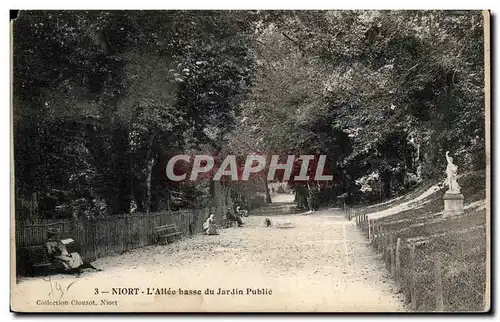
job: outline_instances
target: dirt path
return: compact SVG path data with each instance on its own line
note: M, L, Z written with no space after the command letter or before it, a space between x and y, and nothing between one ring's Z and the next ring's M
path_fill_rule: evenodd
M96 261L95 265L106 270L102 272L87 272L77 279L71 276L53 276L51 282L38 278L26 279L20 282L14 291L22 300L13 304L26 305L36 310L51 309L72 310L135 311L310 311L404 311L404 306L399 298L392 291L393 286L376 254L369 248L353 222L346 221L339 210L319 211L309 215L287 215L271 217L272 227L263 227L264 216L247 217L245 227L224 229L219 236L199 236L164 246L152 246L132 251L122 255L103 258ZM59 299L62 293L62 299L96 300L97 304L93 306L81 306L51 307L35 305L36 300ZM202 295L147 295L147 288L161 288L201 290ZM123 296L106 294L92 295L96 287L101 291L110 291L114 287L140 287L139 294ZM240 290L246 295L203 295L208 287L217 293L219 288ZM247 295L247 288L264 289L265 295ZM117 300L117 305L100 305L102 299ZM49 297L52 285L56 290Z

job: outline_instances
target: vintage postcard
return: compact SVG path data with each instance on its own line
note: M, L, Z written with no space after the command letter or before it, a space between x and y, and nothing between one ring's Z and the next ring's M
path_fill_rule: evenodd
M21 11L11 22L12 103L11 108L11 310L15 312L486 312L490 310L490 11L257 10L35 11Z

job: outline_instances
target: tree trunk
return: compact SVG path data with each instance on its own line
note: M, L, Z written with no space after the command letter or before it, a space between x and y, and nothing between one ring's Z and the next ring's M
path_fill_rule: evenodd
M301 184L300 184L296 186L296 190L297 208L302 209L307 207L307 191L305 187Z
M271 204L272 202L270 194L268 185L266 180L264 179L263 178L264 188L265 186L266 198L266 203Z
M381 201L385 200L390 198L391 194L391 183L392 175L390 171L386 170L385 169L382 173L382 185L381 190L382 194L381 197Z
M145 204L144 208L145 208L147 214L149 214L150 210L151 200L151 181L152 171L154 164L154 158L151 158L151 159L147 161L147 165L146 184L146 195Z
M146 169L146 175L145 182L146 190L145 207L146 213L149 214L151 205L151 182L152 172L154 164L155 159L154 146L155 139L157 135L157 132L154 132L149 139L148 146L147 160Z
M128 213L130 212L131 195L130 192L131 181L130 164L130 148L128 139L129 135L127 130L122 128L114 130L113 137L114 149L116 157L113 169L116 181L112 183L117 185L118 195L113 195L114 202L113 213L119 214Z
M134 187L133 194L133 198L136 204L137 208L137 212L143 213L146 212L145 207L144 201L143 190L136 187Z

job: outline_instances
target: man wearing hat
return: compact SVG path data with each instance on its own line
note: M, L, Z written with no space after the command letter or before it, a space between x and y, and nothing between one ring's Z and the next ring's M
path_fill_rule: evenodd
M47 249L49 255L62 264L67 272L73 272L79 275L82 268L90 268L98 271L99 270L92 265L84 262L81 257L77 252L68 253L66 247L59 239L59 234L58 230L54 229L50 229L47 234L48 239L45 245Z

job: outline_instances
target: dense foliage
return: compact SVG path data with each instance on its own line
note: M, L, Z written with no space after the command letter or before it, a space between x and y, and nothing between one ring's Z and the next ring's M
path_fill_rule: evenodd
M268 154L327 154L327 169L335 175L334 181L326 184L331 198L344 193L382 199L399 194L420 180L442 178L445 164L444 152L450 150L462 172L484 168L483 33L481 12L409 11L399 12L345 11L107 11L23 11L14 23L13 82L16 215L22 218L33 216L43 217L108 215L139 211L146 212L179 207L193 207L210 197L210 183L178 183L167 180L165 173L166 162L173 154L198 152L215 155L259 153ZM260 181L234 184L234 190L241 192L266 191L267 185Z
M334 191L327 190L328 194L348 193L352 202L356 197L379 200L400 194L421 180L442 180L446 163L444 156L449 149L462 173L485 168L484 117L484 78L482 17L480 12L424 11L385 12L365 11L310 11L289 13L270 25L263 27L255 44L259 67L251 97L246 101L243 120L246 128L244 136L255 135L253 148L268 151L327 154L335 175Z
M222 135L232 129L235 110L250 83L253 61L248 44L251 26L246 24L246 16L227 12L193 12L183 11L155 12L22 12L14 27L14 125L17 208L34 203L40 214L48 216L54 215L55 207L66 207L69 214L81 209L101 208L93 212L125 213L135 208L140 211L164 209L171 198L170 193L183 187L169 186L165 176L166 161L172 154L203 145L220 145Z

